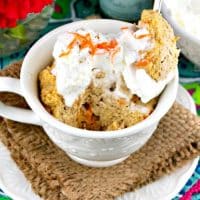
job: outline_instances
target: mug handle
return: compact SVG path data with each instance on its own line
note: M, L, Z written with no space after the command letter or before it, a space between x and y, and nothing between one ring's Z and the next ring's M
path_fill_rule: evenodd
M31 124L38 125L42 126L41 121L37 115L32 111L27 109L19 108L13 106L9 106L5 104L0 101L0 116L3 117L7 118L14 121ZM0 77L0 92L10 92L18 94L22 96L23 96L23 93L20 87L20 80L16 78L4 77Z

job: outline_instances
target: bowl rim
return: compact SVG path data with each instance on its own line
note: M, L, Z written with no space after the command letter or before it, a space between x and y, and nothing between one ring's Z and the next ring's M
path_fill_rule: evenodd
M125 22L119 20L105 19L92 19L90 20L83 20L74 22L61 26L46 34L33 45L26 55L23 62L21 71L20 76L20 82L23 93L26 100L33 111L42 121L42 126L45 127L45 123L52 127L57 129L70 135L75 136L82 138L106 139L111 138L116 138L125 137L129 136L134 135L139 131L143 131L157 124L162 117L166 114L173 104L175 100L178 89L178 68L175 73L175 77L171 81L166 87L163 92L164 93L171 88L172 88L168 94L171 98L167 102L167 99L160 103L160 101L157 103L160 104L166 103L162 108L158 110L158 104L156 107L152 113L144 120L130 127L118 130L110 131L96 131L77 128L66 124L60 121L54 117L49 113L47 111L44 107L38 97L37 99L41 104L43 109L38 109L38 107L34 100L30 94L27 90L25 84L23 84L25 78L24 78L27 73L25 69L29 62L29 58L32 54L32 52L36 51L42 41L46 41L54 35L58 35L58 33L63 31L68 28L69 28L70 24L78 24L82 25L92 23L96 23L95 25L99 23L111 23L109 24L118 23L122 23L125 25L132 25L131 23Z
M164 0L163 2L161 11L166 19L172 26L179 35L180 33L180 39L184 38L182 36L186 37L190 40L191 40L195 43L197 43L200 47L200 38L197 37L193 34L187 31L179 25L173 17L172 17L170 9L168 8L165 1L167 0Z

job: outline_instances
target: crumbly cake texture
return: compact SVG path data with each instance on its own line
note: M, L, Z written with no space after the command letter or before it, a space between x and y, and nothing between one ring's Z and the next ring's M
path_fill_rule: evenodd
M135 124L140 121L141 121L148 116L138 111L131 111L129 107L129 102L123 99L116 99L116 97L104 93L103 90L92 85L89 86L86 90L73 105L72 107L66 107L62 96L58 94L56 87L56 80L55 76L51 72L53 67L47 67L41 71L39 75L40 91L41 100L46 108L54 117L67 124L75 127L87 129L92 130L115 130L125 128ZM157 99L153 99L144 106L148 107L152 112L157 102ZM133 102L137 104L144 105L137 97L133 98Z
M163 176L172 172L200 154L200 119L189 111L176 102L164 118L160 122L158 128L148 142L138 151L132 155L125 161L117 165L107 168L91 168L80 165L74 162L60 149L52 142L40 127L19 123L4 119L0 119L0 139L7 147L10 151L12 157L31 184L33 191L45 200L75 200L84 199L109 200L114 199L118 196L122 195L126 192L129 192L158 179ZM7 94L0 93L0 100L10 104L15 103L16 106L24 107L24 103L21 97L17 96L9 97L7 102ZM17 68L9 68L14 71Z
M142 13L141 18L141 22L140 20L139 25L145 24L146 28L148 29L150 33L152 38L154 38L155 45L153 49L148 52L145 58L146 59L148 64L144 67L144 68L149 75L154 79L158 81L161 80L165 79L169 73L171 71L175 70L177 67L178 61L179 51L176 46L177 37L175 37L173 30L166 20L161 16L161 14L155 11L151 10L144 10Z

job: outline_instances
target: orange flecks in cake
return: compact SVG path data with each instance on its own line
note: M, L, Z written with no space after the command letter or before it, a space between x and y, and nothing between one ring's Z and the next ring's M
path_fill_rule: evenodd
M126 99L122 98L121 98L117 100L118 104L121 106L125 105L126 103Z
M86 120L87 118L87 123L89 124L93 124L94 122L94 118L92 109L90 105L89 106L86 111L85 114Z

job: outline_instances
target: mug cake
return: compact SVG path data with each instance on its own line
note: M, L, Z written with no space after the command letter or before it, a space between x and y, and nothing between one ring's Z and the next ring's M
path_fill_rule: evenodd
M117 34L105 34L94 31L85 27L81 27L75 31L70 30L58 37L53 50L53 60L52 64L43 69L39 75L40 97L43 104L49 113L59 120L74 127L91 130L97 130L102 131L123 129L131 126L147 118L153 111L162 92L167 84L174 78L178 60L179 51L176 47L176 38L171 27L159 13L151 10L145 10L142 14L141 19L138 24L131 27L122 27Z

